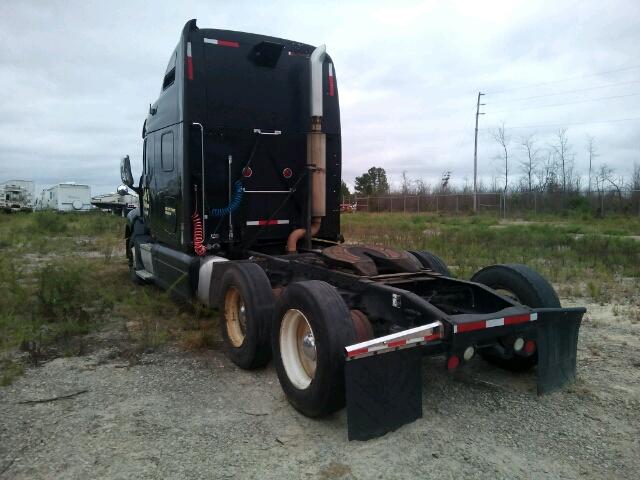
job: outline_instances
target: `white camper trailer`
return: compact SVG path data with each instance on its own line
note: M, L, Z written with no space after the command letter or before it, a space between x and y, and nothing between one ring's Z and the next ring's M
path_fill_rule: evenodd
M73 211L77 212L82 211L87 211L92 210L90 186L70 182L68 183L61 183L43 190L41 194L37 206L39 210L50 209L65 212Z
M9 180L0 184L0 208L1 208L7 211L29 211L33 210L34 202L34 195L35 189L33 181L19 180Z

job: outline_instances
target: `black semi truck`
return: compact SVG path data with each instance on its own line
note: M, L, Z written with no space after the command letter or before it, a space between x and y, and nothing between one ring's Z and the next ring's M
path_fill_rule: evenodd
M143 173L135 185L128 156L121 161L121 180L139 195L140 207L128 214L125 234L131 279L138 283L153 283L186 300L220 309L221 331L229 359L244 370L262 367L273 358L280 383L290 403L305 415L315 417L329 414L347 405L349 439L369 439L422 416L422 355L441 355L445 369L456 370L477 355L504 368L514 370L537 368L539 394L560 388L575 377L577 339L584 308L562 308L550 283L523 264L489 265L468 281L454 278L444 262L433 253L399 251L384 247L346 244L340 232L341 135L337 80L334 65L325 48L267 36L225 30L199 29L194 20L187 22L166 67L159 98L151 105L143 129Z

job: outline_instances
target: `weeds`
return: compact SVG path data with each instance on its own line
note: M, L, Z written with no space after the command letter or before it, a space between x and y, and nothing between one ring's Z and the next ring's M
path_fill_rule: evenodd
M6 357L2 357L0 360L0 386L6 386L11 385L16 378L22 375L24 371L24 367L21 362Z
M433 215L371 214L359 213L341 216L343 233L348 242L384 244L401 249L429 250L439 255L449 264L454 275L469 279L479 268L496 263L524 263L539 271L551 281L565 287L563 292L570 296L577 293L575 286L587 281L587 295L600 303L624 294L619 287L619 277L640 278L640 242L625 236L640 234L640 219L630 218L624 221L608 219L587 219L571 216L561 220L557 217L541 217L529 222L505 222L488 216L466 217L444 217Z

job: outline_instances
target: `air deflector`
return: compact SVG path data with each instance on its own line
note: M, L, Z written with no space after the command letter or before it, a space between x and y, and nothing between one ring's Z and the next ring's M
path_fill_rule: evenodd
M257 65L272 68L276 66L282 52L284 45L272 42L263 41L253 47L249 55L250 60Z

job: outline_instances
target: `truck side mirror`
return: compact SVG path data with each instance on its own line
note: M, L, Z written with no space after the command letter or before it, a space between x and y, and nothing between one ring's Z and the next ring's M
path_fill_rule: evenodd
M121 177L123 184L130 188L134 188L130 162L129 156L127 154L121 161L120 167Z
M124 196L128 194L129 193L128 188L124 185L120 185L117 189L117 194L121 196Z

